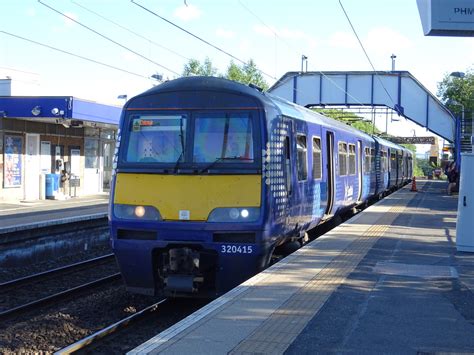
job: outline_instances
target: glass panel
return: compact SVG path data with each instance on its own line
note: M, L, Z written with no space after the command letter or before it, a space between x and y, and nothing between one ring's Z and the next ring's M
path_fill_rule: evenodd
M99 168L99 162L98 158L99 148L99 141L96 139L90 139L86 138L85 141L84 153L85 155L85 168L88 169L95 169Z
M308 179L307 178L307 149L306 136L301 135L297 135L297 161L298 179L299 181Z
M321 142L319 138L313 138L313 179L321 179L322 175L321 160Z
M356 168L355 149L355 145L350 144L349 147L349 174L354 175L356 172Z
M370 171L370 148L365 148L365 154L364 165L364 169L365 173L369 173Z
M250 163L254 162L253 140L252 129L252 121L248 114L233 114L227 115L223 114L201 114L196 118L195 123L194 143L193 152L193 161L201 163L218 161L224 163L246 162Z
M185 115L143 115L141 116L137 115L132 117L131 121L129 142L126 157L126 161L131 162L145 162L174 163L180 160L184 160L186 133L186 126L187 120Z
M340 143L338 144L339 150L338 154L339 156L339 174L340 176L347 175L347 147L346 143Z

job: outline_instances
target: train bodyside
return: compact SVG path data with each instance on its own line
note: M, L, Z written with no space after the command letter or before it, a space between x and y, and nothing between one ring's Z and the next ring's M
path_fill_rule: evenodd
M375 143L372 137L351 127L320 114L274 97L271 97L281 112L281 116L290 120L287 125L292 132L287 138L292 144L290 153L291 159L287 165L293 169L286 175L291 175L292 184L288 190L289 200L287 222L299 236L316 225L322 220L327 219L365 202L375 193L375 176L374 153ZM268 131L273 133L274 129L270 125ZM269 142L271 148L274 143Z
M179 79L165 83L131 99L123 109L111 194L110 219L112 243L127 289L135 293L207 297L218 296L268 266L273 251L277 246L303 238L305 232L322 221L364 202L376 194L376 143L372 137L324 116L246 86L222 79L193 77Z

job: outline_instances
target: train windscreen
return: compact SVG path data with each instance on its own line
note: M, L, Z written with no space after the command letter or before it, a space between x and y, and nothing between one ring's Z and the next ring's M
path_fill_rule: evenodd
M187 121L186 115L134 115L131 120L131 125L127 150L126 155L126 161L133 163L144 163L148 162L155 163L171 163L184 159L185 154Z
M220 159L223 163L239 160L243 162L252 163L254 159L252 132L252 123L248 114L241 114L237 113L228 115L218 114L199 114L195 119L195 125L193 141L193 162L200 163L213 162Z
M205 164L217 162L221 164L250 163L255 163L254 150L254 137L252 117L250 113L242 112L231 113L221 112L213 112L211 113L177 114L134 114L129 117L129 131L125 148L124 161L128 163L182 163Z

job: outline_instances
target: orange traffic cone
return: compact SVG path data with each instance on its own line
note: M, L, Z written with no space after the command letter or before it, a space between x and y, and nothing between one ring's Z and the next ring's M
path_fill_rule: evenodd
M414 177L413 175L412 182L412 186L410 191L415 192L417 192L416 181L415 175Z

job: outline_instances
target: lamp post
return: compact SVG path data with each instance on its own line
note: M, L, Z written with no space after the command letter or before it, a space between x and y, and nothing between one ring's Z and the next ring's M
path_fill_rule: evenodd
M307 72L308 62L308 58L307 56L303 54L301 58L301 72L303 72L304 67L304 63L306 60L306 70Z
M462 110L461 113L462 136L464 138L465 138L466 130L465 111L465 107L463 104L456 102L453 103L460 106ZM474 154L474 138L473 140L474 134L474 117L472 117L472 109L471 111L471 136L470 134L471 148L471 149ZM464 72L455 71L457 72L453 72L448 76L461 79L465 80L464 79L466 75Z
M465 108L464 110L464 105L454 100L451 99L446 102L446 104L451 105L460 106L461 108L461 121L460 123L458 118L457 120L456 118L455 142L456 156L456 160L460 165L460 161L461 139L461 122L465 122L464 121L464 114Z
M394 54L392 54L390 58L391 58L392 62L392 71L395 71L395 58L398 57Z

